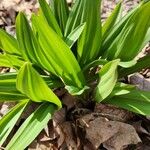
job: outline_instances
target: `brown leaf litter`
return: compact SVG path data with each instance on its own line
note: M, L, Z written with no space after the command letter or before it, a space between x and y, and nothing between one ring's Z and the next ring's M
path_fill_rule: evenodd
M109 150L120 150L124 148L126 146L132 144L136 144L140 142L142 142L141 141L137 134L135 130L132 125L127 124L117 121L112 121L104 117L102 117L97 114L91 113L93 114L90 114L86 115L79 119L79 122L84 129L86 133L85 136L92 144L94 148L92 149L98 149L101 144L103 144L103 147L107 148Z

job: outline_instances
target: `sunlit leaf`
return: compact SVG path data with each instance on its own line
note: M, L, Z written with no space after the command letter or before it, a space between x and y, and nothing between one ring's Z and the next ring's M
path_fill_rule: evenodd
M32 61L36 62L35 58L34 55L35 57L34 48L33 37L32 37L33 35L27 19L23 13L21 12L20 12L17 17L16 22L16 30L17 38L19 45L19 47L21 51L21 53L23 57L26 61Z
M12 67L12 65L6 56L7 55L1 54L0 55L0 66L3 67Z
M53 0L53 7L55 16L60 27L62 31L63 34L66 26L66 23L68 19L69 11L68 6L66 0Z
M110 60L112 59L119 58L123 61L128 61L133 59L138 54L142 44L147 32L150 25L150 6L150 2L148 2L146 3L140 7L138 9L135 13L129 20L124 27L118 36L112 43L110 47L108 48L106 57Z
M116 84L114 88L109 97L109 98L114 96L126 94L130 93L131 91L136 89L137 88L133 85L123 83L119 82L117 83Z
M6 139L9 135L11 131L15 125L20 116L24 110L28 102L29 101L24 101L19 103L15 106L4 116L2 118L0 121L0 146L2 146L2 145L5 141Z
M0 48L2 49L6 52L10 54L15 54L20 55L20 52L18 46L17 40L12 36L5 31L1 29L0 30L0 44L1 42L0 46L2 46Z
M23 65L24 61L20 56L8 54L0 54L0 66L7 67L16 68L17 69L21 67Z
M129 68L121 68L119 71L119 78L124 77L133 73L138 72L145 68L149 68L150 66L150 55L146 55L148 56L145 56L142 58L138 60L136 64Z
M65 37L66 37L76 28L83 23L86 23L86 25L82 34L79 40L78 41L78 46L77 51L78 55L78 59L81 65L83 66L87 63L89 63L95 59L98 56L101 44L101 30L100 11L100 6L101 0L93 0L95 1L87 0L76 0L75 4L73 6L69 15L68 20L66 26L65 33Z
M79 89L75 87L71 86L65 86L65 87L68 91L70 93L73 95L80 95L86 90L90 88L87 86L84 87L84 88L79 91Z
M126 23L130 19L133 14L135 14L135 13L140 6L140 5L136 7L129 12L122 18L121 18L119 22L117 22L113 28L108 32L105 39L103 39L102 46L100 53L100 56L103 56L103 59L107 53L108 48L109 48L112 43L112 41L114 41L120 33L124 27Z
M14 92L14 94L19 92L18 91L16 88L16 82L17 74L16 72L14 73L4 73L0 74L0 92L6 93L7 92ZM64 86L63 83L59 80L61 79L55 78L53 78L49 76L42 76L41 74L41 76L49 87L50 88L59 88Z
M147 92L134 90L130 92L130 93L122 95L115 96L104 102L111 104L121 107L130 111L144 115L150 115L150 92Z
M99 72L100 81L99 82L96 88L95 93L95 98L97 102L100 102L106 98L112 91L115 86L115 85L117 81L118 74L117 71L117 67L119 63L120 60L116 59L118 60L111 61L102 67L102 68Z
M42 13L42 14L45 18L47 21L49 25L58 35L62 36L62 33L60 28L57 22L57 20L56 20L54 15L50 7L45 0L39 0L40 6Z
M77 41L84 29L85 25L86 24L82 24L80 25L76 28L67 36L65 41L70 48L71 48L76 41Z
M119 65L120 66L124 68L129 68L135 65L137 62L136 60L130 60L132 61L120 62Z
M150 26L149 28L144 39L140 49L141 50L147 45L150 40Z
M100 11L100 6L101 0L93 0L95 1L87 0L82 0L80 5L84 5L80 7L83 7L81 19L81 23L86 22L86 25L84 30L79 40L78 41L78 49L77 47L78 60L81 66L83 66L92 61L99 55L100 51L102 36L101 30Z
M113 27L118 19L118 18L120 14L122 3L123 2L119 2L116 6L112 13L111 14L106 20L102 28L102 33L104 39L105 37L107 32L109 32Z
M50 119L51 119L53 114L57 108L56 107L56 106L50 103L43 103L39 108L28 117L18 130L9 143L6 147L6 150L22 150L26 148L37 136L47 124Z
M17 89L22 93L29 97L32 100L36 102L48 101L55 104L59 107L61 107L61 103L59 99L58 98L48 86L44 80L41 77L38 73L32 66L30 63L25 63L21 68L18 73L16 84Z
M74 86L78 88L79 88L79 90L83 88L85 84L84 78L82 72L78 63L75 57L71 51L66 43L52 30L44 20L41 20L41 18L37 16L32 16L32 21L35 27L37 28L39 41L40 44L42 49L41 50L43 54L45 56L38 56L42 59L41 60L49 62L50 67L48 67L44 64L46 69L57 76L61 77L61 79L66 83L64 84ZM40 50L38 51L39 53L40 51Z

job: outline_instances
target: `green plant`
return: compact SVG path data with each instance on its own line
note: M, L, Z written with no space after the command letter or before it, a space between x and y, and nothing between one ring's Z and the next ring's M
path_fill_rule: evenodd
M150 66L150 55L136 61L135 58L138 54L150 40L150 1L141 2L137 7L132 10L123 17L121 17L121 12L122 2L119 3L102 26L100 19L100 8L101 0L76 0L70 11L65 0L53 0L51 7L44 0L39 0L40 5L40 9L37 15L33 14L31 20L31 27L23 12L19 13L16 20L16 39L1 29L0 32L0 47L3 51L0 55L0 66L7 67L13 67L17 72L0 74L0 102L4 102L8 101L17 103L0 121L0 145L2 146L19 118L25 109L34 102L39 103L39 107L27 118L7 145L5 150L25 149L36 137L46 125L51 118L54 112L62 107L61 100L51 91L55 88L66 88L69 93L84 101L89 98L89 93L93 95L91 100L98 102L109 103L143 115L150 115L150 92L142 91L137 90L134 86L127 84L121 82L120 78L141 70ZM98 85L92 85L96 80Z

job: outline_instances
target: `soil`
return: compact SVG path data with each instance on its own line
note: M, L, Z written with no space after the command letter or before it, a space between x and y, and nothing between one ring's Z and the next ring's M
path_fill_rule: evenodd
M65 106L59 111L54 114L53 120L50 120L47 126L27 149L30 150L71 150L123 150L121 149L130 150L150 150L150 117L144 117L140 115L136 115L123 109L118 108L111 105L97 104L90 102L85 104L81 103L77 103L75 98L68 94L65 90L61 89L57 89L55 92L62 100ZM39 6L36 0L0 0L0 27L4 29L11 34L15 36L15 18L19 11L24 11L27 15L29 19L32 12L36 12ZM150 68L141 71L128 77L128 82L137 85L139 89L150 91ZM105 0L102 4L102 20L106 19L115 6L115 4L120 0ZM140 2L139 0L124 0L124 14ZM4 103L0 103L0 116L2 117L9 109L16 104ZM150 47L149 45L140 53L139 58L150 53ZM1 66L0 71L1 73L5 72L14 71L9 68L2 68ZM29 112L23 116L20 122L24 121L29 114ZM34 110L36 105L29 109L30 112ZM21 124L18 123L15 128L17 129ZM71 0L67 1L71 4Z

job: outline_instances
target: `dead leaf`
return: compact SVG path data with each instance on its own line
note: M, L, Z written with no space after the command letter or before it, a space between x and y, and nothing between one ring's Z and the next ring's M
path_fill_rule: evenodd
M150 91L150 78L148 79L144 78L141 74L137 73L136 74L130 75L129 78L129 82L134 85L136 85L138 89L146 91Z
M95 116L95 114L94 113L86 115L79 119L80 124L85 128L86 136L87 139L92 143L96 150L100 145L100 144L104 143L105 147L112 147L112 149L107 149L110 150L119 150L122 148L127 145L132 144L136 144L141 141L137 134L135 130L131 125L116 121L109 121L107 118L99 116ZM120 149L117 149L118 146Z
M74 134L73 127L72 128L72 123L68 121L69 122L65 122L60 125L59 124L56 128L56 131L58 135L57 144L58 150L59 148L63 150L65 149L72 150L77 150L77 146L76 137Z
M68 110L74 107L76 103L76 101L75 97L72 96L68 93L66 93L62 98L62 100L63 104L67 107L67 111Z
M105 142L104 141L103 146L109 150L121 150L125 148L127 146L131 144L136 144L140 142L141 142L141 141L136 132L134 128L130 125L122 123L121 124L119 123L114 123L118 126L119 126L118 132L112 137Z
M50 138L48 137L47 136L47 135L43 129L42 131L38 136L29 146L28 150L57 150L56 146L54 146L56 145L52 143L54 142L50 142Z
M63 123L66 119L66 109L65 108L61 108L60 110L55 112L53 116L53 123L54 127L58 127L56 126L59 125Z
M77 143L76 142L75 135L74 135L72 126L71 122L66 122L61 125L62 131L64 135L65 139L65 142L67 146L68 150L78 150Z
M100 113L104 115L102 116L110 116L109 118L109 120L111 116L112 119L111 120L119 121L124 122L126 122L132 118L133 118L134 114L133 113L121 108L114 106L115 105L105 104L98 103L95 105L94 112L96 113Z
M150 132L149 134L148 131L144 128L142 126L142 120L139 121L133 124L134 128L136 129L137 133L141 134L145 134L149 136L150 136Z

